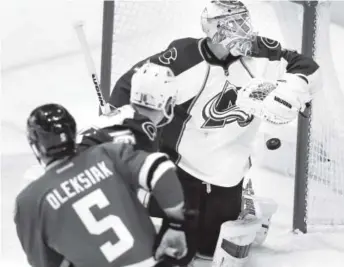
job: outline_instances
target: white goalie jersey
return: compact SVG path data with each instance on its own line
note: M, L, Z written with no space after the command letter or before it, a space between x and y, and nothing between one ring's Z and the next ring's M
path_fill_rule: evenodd
M294 51L290 51L282 48L279 42L258 35L257 40L257 50L249 57L236 57L230 56L224 61L218 60L212 53L207 45L206 39L200 39L186 38L173 41L166 50L148 58L151 62L170 67L176 77L175 83L178 88L177 106L175 108L175 116L171 123L164 127L160 149L169 155L179 167L193 176L207 183L225 187L235 186L244 176L249 166L249 157L252 151L255 137L261 122L257 117L236 105L238 92L254 78L273 80L283 79L286 74L295 76L304 86L303 90L310 90L317 82L318 65L313 60ZM112 93L110 103L116 106L121 106L129 102L130 80L135 68L146 61L141 61L119 79Z

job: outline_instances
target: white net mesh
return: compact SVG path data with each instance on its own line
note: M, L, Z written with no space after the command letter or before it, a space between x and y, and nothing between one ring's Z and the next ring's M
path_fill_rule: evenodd
M329 40L329 12L327 4L321 4L319 10L319 20L316 44L316 59L322 67L324 82L323 91L315 99L313 105L312 128L310 136L308 198L308 224L335 224L344 223L344 166L344 124L340 114L344 114L344 105L340 105L344 99L333 68L332 58ZM116 0L113 39L111 89L119 77L123 74L135 63L166 48L170 42L176 39L187 37L199 38L203 36L200 24L200 15L206 0L156 0L152 1L142 0L129 1L125 0ZM301 50L302 22L303 6L286 1L271 1L267 2L254 0L244 1L251 13L253 24L260 34L280 41L284 47Z
M344 98L343 92L340 87L333 64L330 43L330 28L329 30L330 21L329 2L321 2L317 8L318 22L316 26L317 35L315 48L315 56L317 61L322 68L323 84L322 89L314 99L312 112L309 151L308 156L309 167L308 176L308 200L307 221L308 225L333 224L333 225L344 224L344 136L344 128L343 119L340 114L344 114L344 106L341 104Z
M161 51L166 49L170 42L176 39L188 37L192 36L196 38L202 37L199 17L205 0L172 0L134 1L120 0L115 2L115 11L113 44L112 84L135 63Z

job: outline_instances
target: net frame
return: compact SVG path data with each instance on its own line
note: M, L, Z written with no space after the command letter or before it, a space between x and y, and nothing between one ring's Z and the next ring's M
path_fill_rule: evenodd
M293 231L299 230L305 234L307 231L307 209L308 175L308 155L310 147L309 136L311 121L310 119L312 108L309 104L301 117L301 113L298 118L297 135L296 165L295 172L294 195L293 224ZM298 3L303 5L303 27L302 52L307 56L314 58L315 56L315 45L316 29L315 24L317 23L316 10L319 1L306 1L308 2Z
M338 80L334 74L335 72L329 45L330 1L307 1L303 3L303 29L302 52L306 55L314 58L320 66L327 66L321 68L323 85L321 90L298 121L296 168L294 194L294 204L293 229L304 233L320 229L325 229L329 226L337 226L344 225L344 215L340 208L344 203L344 167L339 163L344 162L344 130L338 114L344 114L344 109L335 102L344 98Z

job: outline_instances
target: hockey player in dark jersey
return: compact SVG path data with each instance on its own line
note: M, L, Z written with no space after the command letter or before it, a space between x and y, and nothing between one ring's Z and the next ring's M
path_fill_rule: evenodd
M174 170L175 166L164 153L149 153L139 150L133 150L132 145L107 143L91 147L80 154L76 149L76 124L74 119L64 107L56 104L47 104L36 108L30 115L27 122L27 135L29 143L37 159L45 167L45 173L30 184L16 197L15 221L18 237L32 267L58 267L62 262L77 267L93 267L154 266L164 259L165 254L179 258L186 254L185 234L181 231L184 221L184 200L180 184ZM137 199L136 192L139 187L152 192L169 219L171 228L165 233L155 252L156 232L147 211Z
M89 148L89 147L107 142L132 144L135 149L140 149L149 152L154 152L158 150L157 127L149 118L138 113L132 105L125 105L125 106L115 109L108 113L100 115L92 124L93 125L79 131L77 139L78 141L78 149L82 151Z
M187 206L199 211L199 216L189 225L187 233L189 254L185 259L185 265L197 252L211 259L214 253L220 230L221 224L226 221L236 221L241 211L243 180L250 166L250 156L253 150L253 143L262 120L236 104L238 93L256 78L275 81L277 86L264 101L264 111L274 116L267 116L270 122L279 123L269 118L283 118L286 114L289 121L296 118L306 103L312 99L314 90L319 84L319 67L314 60L297 52L283 48L279 42L256 34L250 19L249 11L243 3L239 1L210 0L201 15L201 25L206 38L186 38L175 40L168 45L167 49L156 54L136 64L118 80L112 92L110 103L119 106L129 103L131 86L129 82L136 68L148 60L157 64L170 67L176 77L178 85L178 97L172 122L164 127L160 149L168 154L178 166L178 174L184 189ZM241 246L233 241L235 249L240 255L230 255L235 266L242 266L247 259L248 255L246 246ZM269 223L271 212L261 220ZM255 237L248 231L247 238L252 241Z
M134 149L138 149L150 152L154 152L158 151L158 128L170 122L173 117L173 109L177 95L177 87L173 84L174 78L170 68L151 63L146 63L142 67L137 68L131 80L133 98L131 98L130 104L120 107L100 116L87 127L79 131L77 138L77 150L81 152L93 146L108 142L119 143L125 143L133 145ZM26 173L24 180L24 185L34 180L42 174L44 170L40 165L33 165ZM143 204L147 205L151 196L149 192L139 187L137 194L138 197ZM152 210L152 216L161 214L161 210L153 197L154 208ZM164 90L164 94L160 93Z
M130 104L116 109L106 114L102 114L93 124L80 132L78 137L79 149L83 150L93 145L111 141L115 143L121 142L130 143L137 149L141 149L150 152L154 152L158 150L158 137L157 128L165 125L172 120L174 107L177 94L177 88L173 82L174 75L168 67L162 66L152 63L147 63L136 69L134 74L130 81L132 89L131 92Z

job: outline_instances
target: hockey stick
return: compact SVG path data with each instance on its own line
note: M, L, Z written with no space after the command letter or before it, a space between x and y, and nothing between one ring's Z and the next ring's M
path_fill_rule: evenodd
M101 111L104 115L107 111L107 105L101 90L99 80L96 71L95 65L93 61L89 47L87 41L83 28L83 24L80 22L78 22L74 24L74 28L77 34L78 39L80 43L82 51L84 55L86 64L89 74L91 77L97 94L100 106Z

